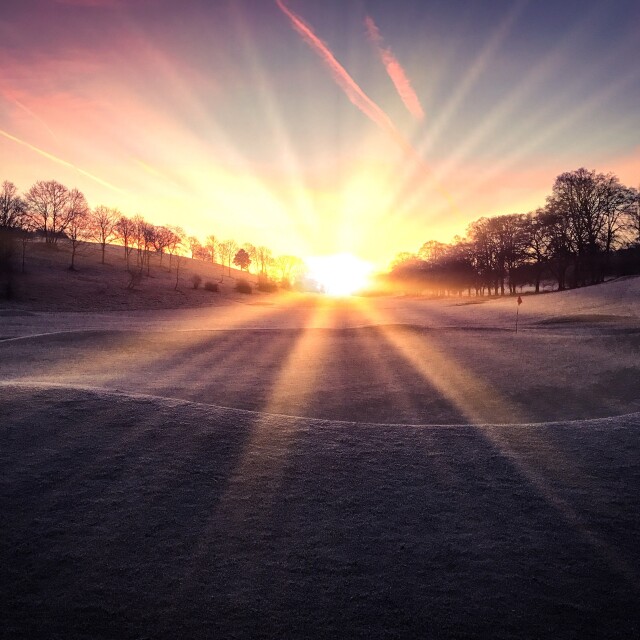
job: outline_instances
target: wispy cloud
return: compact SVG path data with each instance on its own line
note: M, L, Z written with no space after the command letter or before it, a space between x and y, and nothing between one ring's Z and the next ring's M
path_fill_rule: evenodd
M422 120L425 116L424 110L419 100L405 71L393 53L390 48L384 46L384 42L379 30L373 19L368 16L365 19L365 24L369 38L376 47L381 60L401 99L410 113L418 120Z

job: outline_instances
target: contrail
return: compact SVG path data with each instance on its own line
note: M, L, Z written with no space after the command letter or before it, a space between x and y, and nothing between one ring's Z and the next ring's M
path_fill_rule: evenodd
M389 116L370 98L366 94L338 61L326 45L319 39L308 25L298 16L292 12L284 5L283 0L276 0L276 4L289 19L294 28L311 47L315 50L328 66L338 85L343 89L349 100L382 129L387 132L394 141L410 159L426 174L431 174L430 169L422 157L409 141L396 127ZM452 196L436 182L436 188L457 213L457 206Z
M379 30L373 19L368 16L365 19L365 24L369 38L376 47L381 60L385 67L387 72L407 110L418 120L424 119L425 115L423 108L403 68L390 49L384 46L384 42Z
M331 71L337 84L341 87L351 102L380 127L388 132L397 140L408 144L393 123L390 117L370 98L366 94L338 61L326 45L317 37L309 26L298 16L289 10L284 4L282 0L276 0L276 4L289 19L295 29L303 38L320 56Z
M57 142L59 140L54 132L48 125L45 121L25 105L16 98L12 96L9 92L3 91L4 97L15 104L26 113L35 120L46 129Z
M120 193L124 193L123 190L100 178L80 168L65 160L51 154L0 129L0 135L1 135L10 140L26 147L46 158L52 161L72 169L106 187Z

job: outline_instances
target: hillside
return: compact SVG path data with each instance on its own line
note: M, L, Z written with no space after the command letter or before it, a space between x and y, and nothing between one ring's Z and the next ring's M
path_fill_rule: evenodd
M13 296L10 300L0 299L0 307L37 311L101 311L186 308L225 304L247 298L234 290L239 277L248 280L255 289L256 276L231 268L231 275L220 265L181 257L177 290L176 288L176 257L172 261L173 268L169 269L170 256L151 255L149 276L145 268L141 281L132 289L127 288L132 278L126 269L124 250L121 246L106 246L105 264L101 264L101 250L98 244L86 244L81 246L76 257L76 270L70 271L71 248L65 241L53 246L34 241L27 246L24 275L20 268L20 249L14 257ZM219 289L218 293L205 290L202 285L208 281L217 284ZM192 279L196 274L203 279L199 289L194 289ZM135 266L135 251L130 257Z

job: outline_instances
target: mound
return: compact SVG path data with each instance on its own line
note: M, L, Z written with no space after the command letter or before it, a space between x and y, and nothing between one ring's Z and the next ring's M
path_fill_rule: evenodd
M70 246L62 239L56 246L35 242L28 244L25 274L17 265L13 278L13 296L11 300L0 299L0 306L35 311L92 311L97 312L154 309L171 309L220 306L243 298L235 292L236 277L244 277L255 283L256 278L234 268L225 270L222 265L181 257L180 270L176 274L176 259L152 254L148 271L145 269L135 284L127 268L123 247L107 245L105 265L101 261L101 250L98 244L82 243L77 257L75 270L70 271ZM193 276L200 277L203 285L208 281L218 285L218 293L212 293L201 286L196 290L192 283ZM131 262L135 270L135 256L131 256Z
M639 414L618 419L512 427L419 427L345 424L267 416L176 401L79 390L13 387L0 401L3 534L0 555L4 637L304 638L337 637L619 638L636 636L640 623L637 607L640 558L636 535L640 521Z
M500 329L426 329L420 326L380 325L362 328L320 329L233 329L222 331L90 331L57 333L0 342L0 377L7 379L94 386L272 413L345 421L421 424L500 423L542 422L612 416L640 410L640 331L623 327L592 330L581 324L579 333L542 329L523 335Z

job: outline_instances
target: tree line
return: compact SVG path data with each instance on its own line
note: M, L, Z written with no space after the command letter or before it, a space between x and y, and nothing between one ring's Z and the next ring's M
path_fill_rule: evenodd
M413 291L425 291L437 295L461 294L465 291L470 295L496 295L515 294L517 287L531 286L538 294L543 283L551 280L559 290L599 283L607 276L640 273L640 198L638 190L622 185L617 176L580 168L557 176L545 205L531 212L480 218L469 225L464 237L456 236L451 244L428 240L416 254L404 253L397 256L388 275L390 281Z
M9 270L16 239L22 243L21 260L23 273L28 243L36 239L53 246L62 240L70 245L70 269L75 271L78 248L86 242L98 243L101 250L101 262L105 263L106 245L117 244L122 246L127 271L132 275L131 286L143 273L150 274L151 255L159 256L160 266L167 255L169 272L175 268L177 288L181 257L190 254L192 259L222 265L221 281L224 277L224 268L231 276L231 265L248 272L252 269L265 287L279 285L288 289L304 272L304 262L297 257L287 255L275 257L269 248L246 243L241 246L233 239L223 240L211 234L203 241L194 236L188 236L181 226L151 224L140 215L126 216L117 209L101 205L92 209L79 189L70 189L55 180L37 182L22 195L13 183L5 180L0 191L0 254L0 270Z

